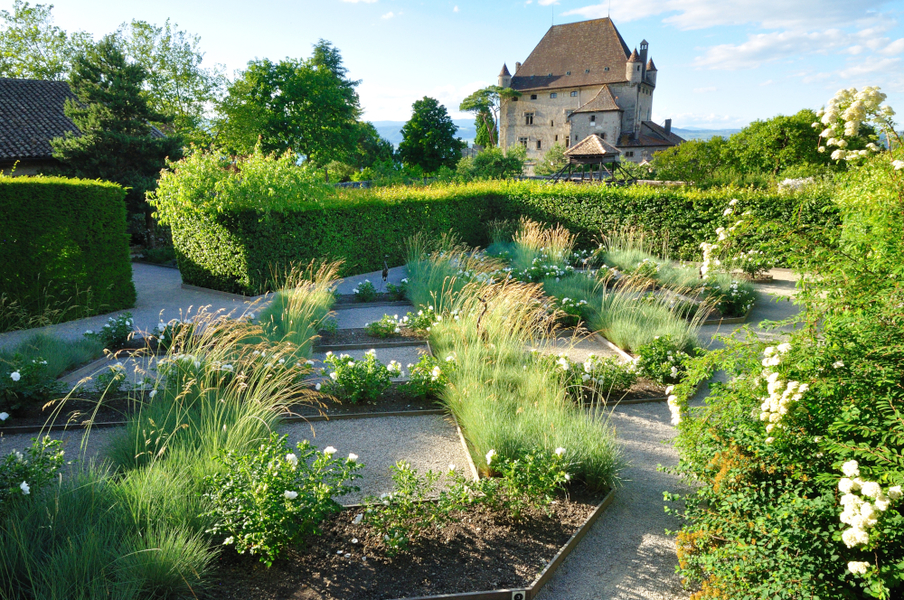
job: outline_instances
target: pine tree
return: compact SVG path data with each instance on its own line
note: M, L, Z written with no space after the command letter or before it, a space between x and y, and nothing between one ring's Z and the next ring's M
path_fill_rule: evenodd
M178 139L165 137L148 122L167 122L168 118L151 110L141 92L147 73L141 65L128 63L112 36L108 36L74 60L68 83L79 101L67 100L64 112L79 130L80 134L67 133L65 137L52 140L54 155L61 163L63 173L70 176L108 180L129 188L126 199L129 216L143 215L146 235L152 230L151 211L144 194L156 187L156 176L165 165L167 157L175 160L181 157L181 145Z

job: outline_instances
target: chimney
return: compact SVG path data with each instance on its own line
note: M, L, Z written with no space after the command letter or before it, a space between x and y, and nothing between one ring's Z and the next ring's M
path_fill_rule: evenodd
M664 124L664 128L667 135L671 133L672 120L670 119L666 119Z
M515 67L516 75L521 66L521 62L515 62Z

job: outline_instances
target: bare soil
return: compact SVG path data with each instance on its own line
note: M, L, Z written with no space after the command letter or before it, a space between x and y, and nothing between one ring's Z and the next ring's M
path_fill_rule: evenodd
M524 588L530 585L561 548L594 510L601 496L575 492L570 499L562 499L550 506L550 515L541 510L530 510L517 522L481 507L464 512L442 529L430 529L410 547L408 552L389 558L381 539L363 524L354 525L355 516L363 512L362 508L351 508L322 523L322 535L311 537L303 547L291 550L268 569L254 557L224 550L206 597L227 600L271 600L290 599L319 600L376 600L510 588Z
M408 343L413 344L425 344L424 338L417 335L411 328L401 328L401 334L383 338L369 335L366 328L351 328L349 329L340 329L333 333L325 331L319 331L320 339L315 347L315 351L321 349L329 349L329 346L336 346L356 344Z

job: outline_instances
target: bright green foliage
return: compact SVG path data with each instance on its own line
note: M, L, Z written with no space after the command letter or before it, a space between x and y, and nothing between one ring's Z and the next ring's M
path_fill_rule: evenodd
M354 151L359 139L357 120L361 111L355 87L360 83L348 79L338 50L325 40L319 40L310 59L288 59L275 63L268 59L254 60L229 87L227 96L218 107L221 115L217 125L217 143L234 154L251 154L259 144L264 153L283 153L290 151L311 161L314 165L321 166L335 159L343 160Z
M403 140L399 145L399 153L402 160L406 165L416 165L422 168L425 173L432 173L443 167L454 168L460 159L463 143L455 137L457 128L448 114L444 106L440 105L437 100L426 96L413 104L413 113L411 119L402 127Z
M367 323L365 327L369 335L382 338L387 338L400 335L402 323L395 317L388 315L384 315L380 320L373 322Z
M592 401L596 397L618 400L637 382L638 374L635 363L619 361L616 357L598 357L591 353L584 361L572 361L567 357L536 353L537 360L553 371L561 375L571 397L578 401L583 401L588 395Z
M117 350L123 347L130 339L134 331L132 315L129 311L115 317L110 317L98 332L90 331L86 331L84 335L88 339L96 340L103 345L104 348L111 350Z
M210 135L205 126L207 107L217 100L225 84L222 67L206 68L201 66L204 55L200 48L200 37L180 30L168 18L162 27L143 21L133 20L128 25L124 24L116 31L119 44L126 56L145 69L147 75L144 85L149 108L154 112L165 116L165 120L153 123L167 135L174 135L188 143L204 144L209 142Z
M130 215L146 215L145 226L150 228L150 211L145 199L145 193L155 188L157 174L164 166L167 158L181 158L181 147L179 139L156 136L150 127L149 122L167 122L168 118L151 109L141 89L148 74L142 66L128 63L113 37L109 36L74 60L69 79L70 86L79 101L66 100L65 114L80 129L80 136L67 132L66 136L51 141L54 157L62 163L62 171L71 176L101 179L118 183L128 188L126 200Z
M485 148L495 147L498 136L498 131L491 114L487 111L480 111L475 118L476 134L474 143Z
M0 77L52 80L64 79L74 58L84 50L91 42L90 34L80 32L70 35L53 24L51 13L53 6L40 4L31 5L21 0L14 0L11 12L6 10L0 11L0 71Z
M321 373L330 377L322 387L325 392L334 394L353 403L377 401L386 389L390 386L392 377L397 377L401 375L401 365L394 360L390 361L389 365L385 365L376 359L375 351L370 349L362 360L356 360L346 354L338 355L328 352L323 362L329 367L322 369Z
M691 357L684 348L675 343L669 335L659 337L648 343L641 346L636 350L638 358L636 367L638 372L643 376L664 385L677 383L683 379L687 369L686 364Z
M354 297L356 302L371 302L375 300L378 294L375 286L368 280L365 281L358 284L353 290Z
M462 159L457 166L457 173L466 180L473 179L508 179L522 175L525 158L525 150L520 146L516 146L504 152L497 148L492 147L482 151L475 156Z
M30 403L46 401L52 395L62 391L62 385L52 377L47 365L47 361L40 357L32 358L26 358L20 354L15 354L7 361L0 362L0 411L13 411Z
M455 355L450 353L443 361L429 354L423 354L417 363L409 366L409 380L405 385L406 391L419 398L436 398L450 382L449 373L456 368Z
M353 454L346 459L334 458L335 447L319 452L306 440L298 443L293 453L286 442L287 437L274 434L257 450L243 454L227 453L218 459L222 469L206 480L207 491L205 495L212 507L209 515L215 523L208 531L219 539L226 536L222 544L234 546L240 554L247 552L258 557L269 567L288 548L300 544L305 537L318 532L317 526L330 515L340 511L342 507L333 499L359 489L347 483L359 477L357 472L361 467Z
M796 301L801 307L798 325L781 345L766 348L758 339L726 340L726 347L690 362L688 379L673 392L685 403L695 385L718 368L729 374L728 382L714 387L705 407L691 411L684 404L677 443L682 458L677 471L695 483L695 491L685 498L686 523L678 537L681 575L703 586L699 598L900 598L904 576L904 506L899 489L904 483L904 397L901 384L904 361L900 333L904 328L901 281L904 276L904 224L899 207L904 200L904 180L888 155L880 154L847 171L834 199L842 218L841 233L830 246L818 229L785 231L795 267L803 273ZM854 504L862 520L841 516Z
M64 462L64 454L61 448L62 442L45 436L41 438L33 438L31 447L27 449L24 455L17 452L10 452L0 463L0 507L6 512L11 504L17 502L33 494L38 494L42 488L55 479Z
M540 175L551 175L557 172L563 168L567 162L567 160L564 154L566 148L560 143L556 143L548 149L541 160L536 163L534 170L535 174Z
M100 182L46 177L0 178L0 218L5 238L15 242L0 244L0 297L19 307L25 318L12 321L0 320L3 329L48 324L134 306L135 291L131 275L125 219L124 192L118 185ZM28 323L28 315L40 316L39 323Z

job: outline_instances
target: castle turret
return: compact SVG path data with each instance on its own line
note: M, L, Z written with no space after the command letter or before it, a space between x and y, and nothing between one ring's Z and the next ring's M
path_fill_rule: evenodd
M635 49L627 60L626 67L626 77L631 84L639 84L642 80L642 71L643 65L636 49Z
M648 57L648 50L649 44L645 39L640 42L640 52L639 57L641 62L643 66L642 71L642 80L646 80L646 65Z
M506 65L505 62L498 77L498 86L502 88L509 88L511 84L511 79L512 77Z
M646 82L651 85L655 87L656 83L656 78L657 70L651 58L646 65Z

